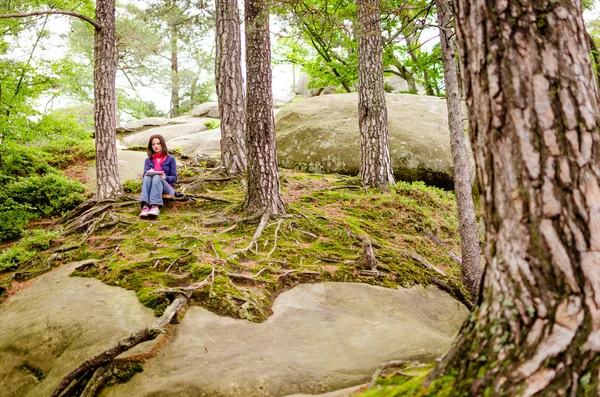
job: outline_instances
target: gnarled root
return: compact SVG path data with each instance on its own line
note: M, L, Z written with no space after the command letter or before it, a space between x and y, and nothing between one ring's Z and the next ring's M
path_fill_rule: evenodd
M91 359L86 361L66 376L63 379L50 397L59 397L68 386L74 381L76 381L90 371L94 371L94 374L86 387L82 396L92 396L99 391L109 375L109 366L116 357L143 342L155 339L160 333L164 332L164 328L181 312L188 302L188 297L179 294L173 301L160 318L151 326L122 339L114 346ZM99 374L96 373L101 369ZM93 381L92 385L89 384Z

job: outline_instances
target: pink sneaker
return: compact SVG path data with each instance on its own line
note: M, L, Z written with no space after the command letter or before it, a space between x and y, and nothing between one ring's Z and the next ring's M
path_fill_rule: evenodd
M148 216L153 217L157 217L159 214L160 216L160 211L158 207L159 206L153 205L147 213Z
M148 217L149 209L147 206L144 206L139 216L142 218L144 218Z

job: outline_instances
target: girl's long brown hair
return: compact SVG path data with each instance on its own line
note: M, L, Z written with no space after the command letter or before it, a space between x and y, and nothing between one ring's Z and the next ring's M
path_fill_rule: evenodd
M162 151L161 151L164 156L166 156L169 154L165 140L163 136L159 134L155 134L150 137L148 144L147 149L148 158L153 158L154 152L152 148L152 142L155 138L159 139L161 145Z

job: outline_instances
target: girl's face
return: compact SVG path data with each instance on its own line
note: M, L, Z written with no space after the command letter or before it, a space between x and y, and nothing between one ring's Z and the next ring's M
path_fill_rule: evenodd
M158 138L154 138L152 141L152 148L155 154L156 153L160 153L162 150L162 146L159 139Z

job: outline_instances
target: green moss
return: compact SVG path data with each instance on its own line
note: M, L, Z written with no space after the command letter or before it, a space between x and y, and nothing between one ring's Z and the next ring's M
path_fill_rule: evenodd
M441 277L410 257L407 252L417 253L449 275L442 281L460 290L460 268L447 254L448 249L459 253L455 200L452 193L418 183L398 182L388 194L373 189L331 188L361 184L359 178L334 175L318 175L285 171L281 175L283 193L290 217L269 223L254 247L244 253L239 251L248 245L256 230L257 224L240 223L233 229L223 234L243 213L239 211L245 193L238 179L197 183L189 190L227 199L230 203L205 200L168 203L162 211L160 221L139 220L137 206L121 207L118 215L132 224L118 224L114 229L98 231L89 237L87 252L79 256L102 258L101 266L75 275L99 278L106 283L135 291L140 301L160 314L168 304L170 297L156 291L191 285L214 275L207 286L192 295L193 302L219 314L260 322L269 317L274 299L282 292L300 283L322 281L361 282L391 288L429 284L432 276ZM368 235L375 245L379 273L376 277L361 274L362 245L357 235ZM425 233L434 234L445 242L437 246ZM206 226L212 221L231 219L217 226Z
M140 363L134 362L123 361L119 361L118 363L111 366L112 377L107 381L106 386L109 386L121 383L125 383L129 381L135 374L143 371L143 367Z

